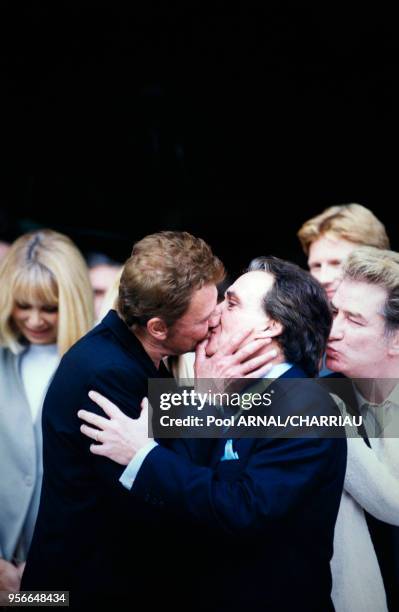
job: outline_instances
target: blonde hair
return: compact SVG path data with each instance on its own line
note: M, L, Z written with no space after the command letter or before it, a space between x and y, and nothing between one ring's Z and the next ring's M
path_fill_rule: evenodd
M368 283L373 285L377 285L386 290L387 296L384 306L383 314L385 321L385 329L387 333L391 332L399 328L399 253L372 247L361 247L352 252L346 260L343 269L343 278L355 281Z
M332 206L323 211L322 213L310 219L304 223L297 234L306 255L308 255L311 244L325 234L332 234L339 238L347 240L356 244L376 247L382 249L389 249L390 245L388 237L386 233L385 227L369 209L357 203L352 203L348 204Z
M132 255L125 264L120 282L117 308L120 315L128 326L137 325L145 326L151 317L161 317L169 327L186 312L193 292L207 284L216 284L222 281L225 274L223 264L212 252L210 247L201 239L184 232L163 231L145 237L134 245Z
M22 350L21 338L12 321L12 311L16 301L25 302L39 301L44 304L58 306L58 326L57 341L59 354L63 355L72 345L90 329L93 323L93 296L86 264L78 249L67 236L50 230L40 230L23 235L12 244L10 249L0 264L0 285L2 289L0 296L0 344L9 348L12 352L17 353Z

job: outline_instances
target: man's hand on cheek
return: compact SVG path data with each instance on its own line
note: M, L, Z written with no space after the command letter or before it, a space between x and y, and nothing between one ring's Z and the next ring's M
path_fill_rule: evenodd
M141 402L142 410L139 419L132 419L124 414L114 403L95 391L90 391L89 396L91 400L103 409L108 418L102 417L94 413L84 410L78 411L78 417L94 427L85 424L81 426L81 432L97 442L91 445L90 449L93 454L104 456L122 465L128 465L138 451L151 440L148 436L148 402L146 398Z
M273 366L272 360L278 356L275 349L268 351L264 349L273 341L267 332L256 332L254 338L254 330L248 329L233 336L222 343L215 353L209 358L206 354L206 341L199 344L196 351L195 370L195 375L198 385L201 379L214 379L220 390L229 386L229 382L233 379L264 378ZM262 354L258 354L261 350Z

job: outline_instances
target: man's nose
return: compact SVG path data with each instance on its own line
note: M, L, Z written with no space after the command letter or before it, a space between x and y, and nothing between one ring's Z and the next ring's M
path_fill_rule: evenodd
M333 267L329 265L322 265L320 269L319 276L319 282L324 286L326 286L330 284L334 281L337 274L337 271L333 269Z
M214 328L218 326L220 322L221 314L221 304L218 304L212 314L209 320L209 328Z
M343 337L343 322L341 318L342 317L336 316L333 321L329 337L329 341L337 340L341 340Z

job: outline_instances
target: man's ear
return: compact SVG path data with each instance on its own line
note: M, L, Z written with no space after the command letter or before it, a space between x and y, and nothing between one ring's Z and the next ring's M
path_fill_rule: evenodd
M395 331L389 339L389 345L388 354L393 357L399 357L399 330Z
M281 335L283 331L283 325L279 322L272 319L271 318L268 322L266 329L269 333L270 337L276 337Z
M147 330L151 337L158 341L163 341L167 338L168 330L166 323L162 319L158 317L154 317L147 322Z

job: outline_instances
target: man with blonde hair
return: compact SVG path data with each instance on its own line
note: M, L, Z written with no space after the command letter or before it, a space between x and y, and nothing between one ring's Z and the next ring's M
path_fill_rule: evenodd
M77 407L102 412L88 397L89 390L95 388L118 404L127 415L138 418L142 400L148 394L147 379L169 376L162 358L192 350L208 335L217 302L217 285L224 277L224 266L204 241L185 232L159 232L145 237L134 245L131 258L126 262L121 278L117 310L111 310L102 322L67 353L60 364L45 400L43 414L44 458L44 479L39 514L22 584L23 590L69 590L71 607L115 605L135 597L139 602L147 596L154 582L161 597L163 587L170 589L165 576L175 538L182 536L169 521L160 521L157 499L150 509L114 486L124 470L90 452L89 441L81 435ZM218 363L225 361L224 377L262 376L270 356L266 354L252 357L271 340L256 339L241 348L241 343L249 336L247 332L235 338L219 359L214 359L214 377L218 377ZM173 451L201 461L195 445L175 440L168 444ZM132 563L132 549L136 554L137 563Z
M304 223L298 233L298 237L305 253L308 258L308 265L310 272L324 287L330 300L333 296L339 283L344 260L352 251L360 246L371 246L382 249L389 249L390 243L384 226L370 210L356 202L350 204L331 206L318 215L310 219Z

